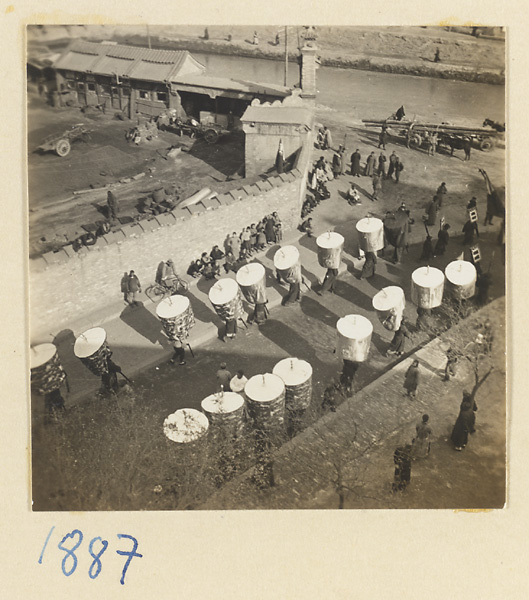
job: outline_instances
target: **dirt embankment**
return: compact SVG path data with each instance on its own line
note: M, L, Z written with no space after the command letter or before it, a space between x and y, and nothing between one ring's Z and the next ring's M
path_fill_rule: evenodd
M479 39L465 34L434 27L322 27L317 29L317 43L321 64L327 66L458 80L494 84L505 84L505 45L502 39ZM208 39L205 39L206 28L200 26L164 27L150 27L151 47L182 49L196 52L277 60L284 60L285 42L284 28L270 27L252 27L216 26L207 28ZM61 38L82 36L96 40L111 39L128 44L147 45L147 33L144 27L104 26L71 26L67 27L48 27L34 31L35 36L43 41ZM302 28L289 27L288 38L289 60L296 61ZM258 44L253 44L253 32L257 32ZM439 49L440 62L434 62L434 56Z

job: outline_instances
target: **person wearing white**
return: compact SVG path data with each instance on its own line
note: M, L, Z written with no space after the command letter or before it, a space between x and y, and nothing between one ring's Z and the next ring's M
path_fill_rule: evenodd
M235 376L231 379L230 383L230 387L233 392L239 393L243 391L246 383L248 380L244 375L243 371L239 370Z

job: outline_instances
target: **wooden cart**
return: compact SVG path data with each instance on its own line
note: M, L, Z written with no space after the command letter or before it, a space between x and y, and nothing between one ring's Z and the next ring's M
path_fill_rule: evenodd
M60 134L53 134L45 138L43 142L37 147L37 151L46 152L51 151L55 152L58 156L63 157L67 156L71 149L71 144L78 139L84 139L89 136L90 130L86 128L82 123L71 127Z
M423 123L415 121L402 121L391 119L384 120L362 120L366 127L386 128L387 134L405 140L408 147L419 148L427 143L430 136L437 135L437 145L447 147L453 150L462 148L464 139L468 138L473 145L478 147L483 151L490 151L494 144L494 140L500 134L495 129L480 127L467 127L451 125L447 123Z

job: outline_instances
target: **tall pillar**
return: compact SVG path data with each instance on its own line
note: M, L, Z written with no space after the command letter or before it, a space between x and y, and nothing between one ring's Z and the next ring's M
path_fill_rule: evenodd
M301 50L301 97L305 99L312 100L316 99L317 89L316 85L317 53L317 49L314 41L305 41L305 43Z

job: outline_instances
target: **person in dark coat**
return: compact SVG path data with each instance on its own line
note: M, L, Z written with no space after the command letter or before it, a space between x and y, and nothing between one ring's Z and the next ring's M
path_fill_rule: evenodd
M437 196L433 196L435 197L429 203L427 208L426 225L431 226L435 225L437 222L437 218L440 208L438 201Z
M272 244L276 242L275 230L274 226L274 222L273 218L270 216L266 218L265 226L265 230L266 240L268 244Z
M405 490L411 479L412 454L413 448L409 443L404 446L397 447L394 453L394 462L395 466L394 477L394 481L392 485L392 491L395 492Z
M338 269L328 268L320 291L316 293L321 296L324 293L328 291L335 294L335 284L338 274Z
M437 63L439 63L441 59L440 58L440 50L438 47L435 52L434 58L434 62Z
M123 293L125 302L128 303L127 299L128 291L128 278L129 276L127 272L126 273L125 271L120 283L121 287L121 292Z
M360 163L361 159L361 155L359 151L359 149L357 149L351 156L351 174L354 176L360 177L361 173L361 165Z
M464 234L463 244L468 245L472 244L474 240L474 235L477 231L477 222L472 222L469 218L463 226L462 231Z
M284 171L284 156L282 140L280 140L277 154L276 155L275 167L278 174L282 174Z
M405 115L405 111L403 106L401 106L397 111L395 115L396 120L397 120L401 121L404 117Z
M127 287L128 291L126 300L129 304L134 305L138 303L136 299L136 294L141 292L141 284L138 278L133 270L131 270L128 277L128 285Z
M397 155L394 166L395 172L395 179L396 183L398 183L400 179L400 175L402 171L404 168L404 166L402 162L399 158Z
M489 274L482 272L478 274L476 282L477 293L475 298L478 306L483 306L487 303L489 299L488 294L489 288L491 284L491 279Z
M347 396L351 397L353 390L353 381L359 366L359 363L344 359L343 364L342 372L340 376L340 385L343 390Z
M425 240L423 244L420 260L426 260L426 261L433 257L433 246L432 237L428 232Z
M465 155L464 161L469 161L470 159L472 144L471 139L467 136L466 135L463 139L462 144Z
M459 414L451 434L451 440L454 445L454 449L461 452L468 442L468 434L475 432L475 416L472 401L464 397L464 399L461 405Z
M436 196L438 201L439 207L442 207L444 197L447 193L447 189L446 184L445 182L442 182L436 191Z
M338 151L334 153L332 163L332 169L335 180L336 178L337 180L342 172L342 154Z
M419 368L419 361L415 359L406 372L404 382L404 387L406 390L407 396L414 398L416 397L416 393L419 382L420 377Z
M118 208L119 210L118 202L112 191L108 190L107 195L107 202L109 218L113 219L117 219L118 215Z
M448 231L450 228L450 224L444 224L441 230L439 230L437 243L434 249L434 256L441 256L445 253L448 243L449 239L449 235Z
M395 166L398 159L397 155L396 155L395 151L393 151L389 158L389 166L387 176L388 179L391 179L394 171L395 171Z
M387 128L383 126L381 131L379 135L379 139L378 148L382 148L381 147L385 150L386 148L386 144L388 140Z
M378 175L382 178L386 178L386 166L387 158L384 153L381 152L378 159Z
M376 253L367 251L365 254L365 261L360 275L360 279L366 279L370 278L375 275L376 267L377 260Z
M376 163L376 159L374 151L373 151L368 157L366 161L366 167L365 165L364 175L370 177L373 175L375 168Z
M397 356L401 356L405 351L405 344L406 338L409 338L409 333L407 328L405 325L403 320L398 330L394 334L393 338L387 351L386 352L386 356L391 354L395 354Z

